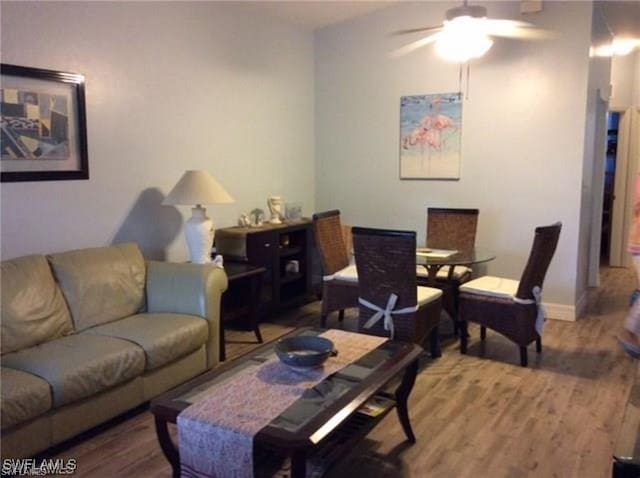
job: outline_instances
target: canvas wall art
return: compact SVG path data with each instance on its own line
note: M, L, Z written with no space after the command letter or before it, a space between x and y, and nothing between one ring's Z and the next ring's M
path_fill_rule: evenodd
M2 181L22 181L88 178L88 167L84 94L84 76L76 74L1 64L2 85L0 91L0 160Z
M462 99L460 93L443 93L437 94L406 96L401 97L400 114L400 179L460 179L461 149Z

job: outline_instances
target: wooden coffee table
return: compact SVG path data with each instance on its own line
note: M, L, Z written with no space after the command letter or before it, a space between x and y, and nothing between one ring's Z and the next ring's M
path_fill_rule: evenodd
M423 350L417 345L402 342L388 341L362 358L329 377L312 389L261 430L254 438L256 472L276 471L290 458L291 478L305 478L307 467L312 467L315 477L324 474L366 436L392 408L396 408L399 420L408 440L412 443L416 440L410 424L407 402L416 380L419 358ZM157 435L162 450L172 467L174 477L180 477L179 452L169 434L168 423L176 423L178 414L192 403L193 397L207 389L224 381L249 366L272 357L274 344L270 343L260 347L247 355L216 368L160 396L151 402L151 411L154 415ZM382 405L376 415L364 413L361 407L371 399ZM315 335L322 333L323 329L296 329L288 335L308 334ZM397 377L400 383L394 390L387 391Z

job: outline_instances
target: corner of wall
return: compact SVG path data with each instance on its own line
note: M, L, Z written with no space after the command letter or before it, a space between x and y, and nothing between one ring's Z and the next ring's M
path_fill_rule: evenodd
M547 314L547 318L557 320L574 322L586 314L588 302L588 292L586 289L580 296L575 305L571 305L551 303L543 303Z
M584 100L585 104L583 155L581 178L581 189L577 271L576 272L575 295L577 304L589 286L596 286L598 281L597 272L593 270L599 250L600 225L597 218L601 215L604 175L604 165L600 169L598 161L604 162L604 152L606 148L606 137L600 138L600 134L606 134L605 118L602 109L606 113L607 105L602 103L603 98L598 95L598 91L608 91L611 79L611 58L585 57L587 68L585 78ZM610 39L610 34L603 16L596 10L600 7L594 3L591 10L591 25L589 39L590 45L598 44L606 39ZM602 148L602 154L598 153Z

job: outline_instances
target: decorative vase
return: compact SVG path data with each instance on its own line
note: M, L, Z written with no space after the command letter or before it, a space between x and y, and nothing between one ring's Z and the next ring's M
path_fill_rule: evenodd
M267 202L271 216L269 222L272 224L280 224L282 223L284 203L280 196L273 196L268 198Z

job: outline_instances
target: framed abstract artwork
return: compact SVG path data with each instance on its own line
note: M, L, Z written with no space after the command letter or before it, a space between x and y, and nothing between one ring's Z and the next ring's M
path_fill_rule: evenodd
M444 93L401 97L400 108L400 179L460 179L461 147L462 100L460 93Z
M89 179L84 77L79 74L3 64L0 67L0 116L1 128L0 151L0 175L3 182Z

